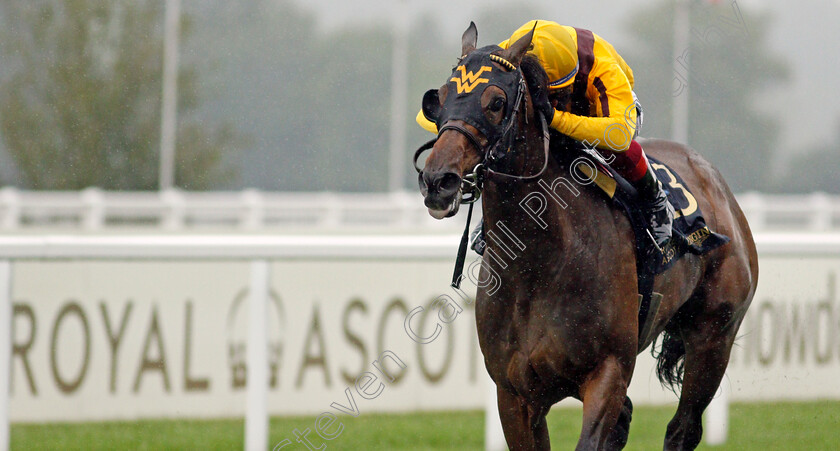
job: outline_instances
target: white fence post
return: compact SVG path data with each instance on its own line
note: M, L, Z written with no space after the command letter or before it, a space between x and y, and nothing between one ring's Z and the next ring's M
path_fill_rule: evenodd
M182 229L185 225L185 208L183 196L176 188L171 188L160 192L160 198L162 202L167 208L161 223L164 229L173 230Z
M269 285L269 263L265 260L256 260L251 263L250 285L249 292L250 316L247 349L247 397L245 427L245 451L261 451L266 449L268 442L268 420L267 405L268 385L267 308Z
M81 191L81 197L84 204L85 208L82 214L82 222L86 230L94 231L102 228L105 223L105 215L104 196L101 190L94 187L90 187Z
M728 433L729 407L730 385L728 377L724 375L715 398L711 402L706 411L705 440L707 444L712 446L723 445L727 441Z
M249 230L254 230L259 229L264 226L265 204L263 196L261 192L253 189L249 189L243 191L240 195L242 202L246 207L246 211L238 223L243 228Z
M20 201L18 191L13 187L5 187L0 190L0 207L2 207L2 220L0 220L0 225L6 229L17 229L20 225Z
M826 193L820 192L815 192L810 195L808 201L810 212L810 218L809 225L812 230L819 232L824 232L832 229L833 216L832 205L830 197Z
M1 260L0 265L0 451L8 451L10 444L9 409L10 394L11 360L12 337L11 324L12 305L11 282L12 268L10 260Z

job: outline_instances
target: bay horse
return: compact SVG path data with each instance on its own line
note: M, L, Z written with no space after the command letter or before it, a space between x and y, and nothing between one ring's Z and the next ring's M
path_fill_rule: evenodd
M534 58L525 56L534 31L504 49L493 45L476 50L477 32L473 23L462 36L462 57L450 80L434 94L423 97L426 117L438 117L439 132L419 176L420 189L431 216L440 219L454 215L467 192L483 184L482 205L487 235L516 237L516 248L489 238L480 272L481 281L495 274L501 281L492 288L478 286L475 309L479 341L487 371L497 386L498 406L507 444L513 451L550 449L545 417L552 404L571 396L583 402L583 421L577 449L621 449L626 445L633 406L626 394L640 347L638 332L639 299L633 230L627 218L594 186L577 185L578 194L545 205L544 224L524 212L520 202L538 189L539 179L551 184L569 175L569 141L554 132L551 138L551 159L547 148L545 119L533 107L531 96L535 89L547 89L546 75ZM720 173L696 152L681 144L664 140L641 140L646 151L678 172L691 190L710 228L731 238L730 242L701 256L688 254L655 279L654 290L664 296L653 321L653 338L661 334L657 373L662 384L681 390L677 412L667 426L664 449L695 449L702 436L701 415L715 394L725 372L735 336L755 292L758 272L756 249L747 221ZM495 265L488 255L507 256L505 265Z

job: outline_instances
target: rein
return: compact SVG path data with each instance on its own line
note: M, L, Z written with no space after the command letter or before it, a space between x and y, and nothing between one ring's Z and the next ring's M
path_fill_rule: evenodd
M462 177L461 186L461 204L470 204L465 227L459 246L451 286L458 289L462 280L469 234L469 229L474 203L480 198L484 183L488 178L507 179L528 182L538 179L542 176L548 167L550 150L549 129L545 118L541 112L537 114L540 120L544 153L544 164L538 173L531 175L518 175L495 171L491 168L497 163L503 154L512 149L515 143L518 126L518 115L521 111L526 89L525 80L520 71L517 94L512 113L506 120L503 126L503 134L494 142L482 147L476 136L462 125L457 123L447 122L439 130L437 137L420 146L415 152L413 159L413 165L418 174L422 174L423 170L418 166L417 161L423 152L433 147L442 134L448 130L456 131L464 136L479 152L483 153L483 158L471 171ZM528 123L526 115L524 120Z

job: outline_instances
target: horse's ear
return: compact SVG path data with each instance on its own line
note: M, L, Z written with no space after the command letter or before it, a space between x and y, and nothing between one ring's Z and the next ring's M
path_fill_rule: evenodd
M521 37L515 42L510 45L502 54L501 56L515 65L519 66L532 41L534 32L536 28L536 22L534 28L526 34Z
M464 57L476 49L477 41L477 29L475 24L472 20L470 24L462 36L462 52L461 56Z
M441 106L439 98L439 94L437 89L429 89L424 95L422 101L422 111L426 119L434 123L437 123L440 116Z

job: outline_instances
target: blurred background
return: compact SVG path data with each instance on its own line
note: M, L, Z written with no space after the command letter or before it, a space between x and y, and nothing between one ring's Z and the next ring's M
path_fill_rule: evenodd
M33 0L0 2L0 225L5 235L223 234L307 236L452 235L463 227L463 217L436 222L425 212L410 163L413 150L432 137L413 122L424 91L443 84L460 54L460 35L472 19L479 28L479 44L498 43L528 19L541 18L592 30L613 44L635 72L636 91L646 114L642 136L684 140L719 168L738 198L756 234L833 236L840 224L840 91L835 87L840 70L840 2L833 0L752 0L528 1L286 0ZM241 380L208 410L133 407L143 372L166 361L162 343L158 360L147 353L158 309L173 308L170 334L181 337L185 330L212 337L211 321L230 322L244 282L236 278L217 294L204 286L200 295L184 284L147 293L143 282L102 291L92 288L105 277L166 276L165 271L69 263L70 268L27 263L15 274L11 419L25 423L74 420L73 414L49 412L56 398L71 412L79 405L105 399L106 409L85 408L76 420L92 421L183 416L227 417L241 415ZM278 327L297 363L286 365L271 412L276 415L314 414L340 397L352 374L318 361L347 357L343 349L357 350L362 369L376 358L373 342L402 332L397 314L393 326L383 326L391 312L404 312L446 290L458 239L453 240L452 255L424 269L423 279L404 282L417 267L335 266L342 278L320 281L290 262L275 265L280 294ZM740 358L750 369L740 381L750 387L767 367L787 368L773 380L791 378L789 364L799 358L823 382L840 373L840 305L835 304L833 282L840 263L815 259L803 252L766 259L770 279L789 276L808 286L766 291L764 313L755 316ZM19 349L32 336L33 355L55 353L56 330L35 323L58 324L72 295L92 319L100 303L118 309L141 305L135 349L127 375L136 385L84 398L57 387L52 401L31 382L55 373L55 358L29 364ZM408 381L400 388L411 401L389 401L372 411L480 409L485 392L456 385L461 370L476 385L475 363L466 363L442 390L451 399L438 405L413 393L412 376L432 394L440 382L408 361ZM184 306L203 295L230 313L189 327ZM775 389L744 392L742 400L839 399L837 391L786 396L789 389L781 382ZM185 281L212 279L228 272L183 264L174 270ZM299 418L272 423L272 440L291 437L291 424L308 424ZM365 292L380 272L390 274L398 287ZM13 429L13 446L40 437L43 430ZM475 347L465 318L459 346L473 360ZM837 402L807 407L825 411L830 425L840 424ZM96 389L84 381L88 364L75 371L71 358L66 374L80 374L81 393ZM103 374L88 377L107 382L107 343L98 344ZM400 448L373 439L372 443L333 444L339 447ZM301 330L296 332L289 304L300 304ZM676 400L644 392L653 405ZM42 280L67 280L45 292ZM78 332L80 347L69 355L84 355L84 333ZM167 296L178 298L177 307L162 307ZM652 428L659 444L665 423ZM213 361L214 348L197 351ZM175 401L190 403L187 389ZM321 316L328 332L319 339ZM322 343L342 343L326 352ZM804 333L813 322L826 326ZM117 319L103 316L107 328Z
M718 166L736 192L838 192L840 186L831 182L840 165L836 144L840 130L840 92L834 88L840 40L833 23L840 12L836 1L806 0L794 8L784 1L737 1L745 25L724 22L736 19L731 2L690 1L690 70L675 74L674 1L584 2L425 1L421 2L253 0L242 4L211 0L181 0L177 66L177 101L174 186L187 190L232 190L375 192L415 188L409 164L402 164L399 184L389 187L387 175L392 144L405 156L428 136L412 121L424 90L441 85L459 53L460 35L472 19L478 24L480 44L497 43L530 18L545 18L593 30L613 44L635 70L637 92L646 112L644 136L671 137L673 128L673 77L683 77L688 87L688 142ZM0 11L3 27L0 97L2 101L2 140L0 174L4 185L33 190L76 190L94 186L107 190L152 190L159 189L165 1L80 0L5 2Z

